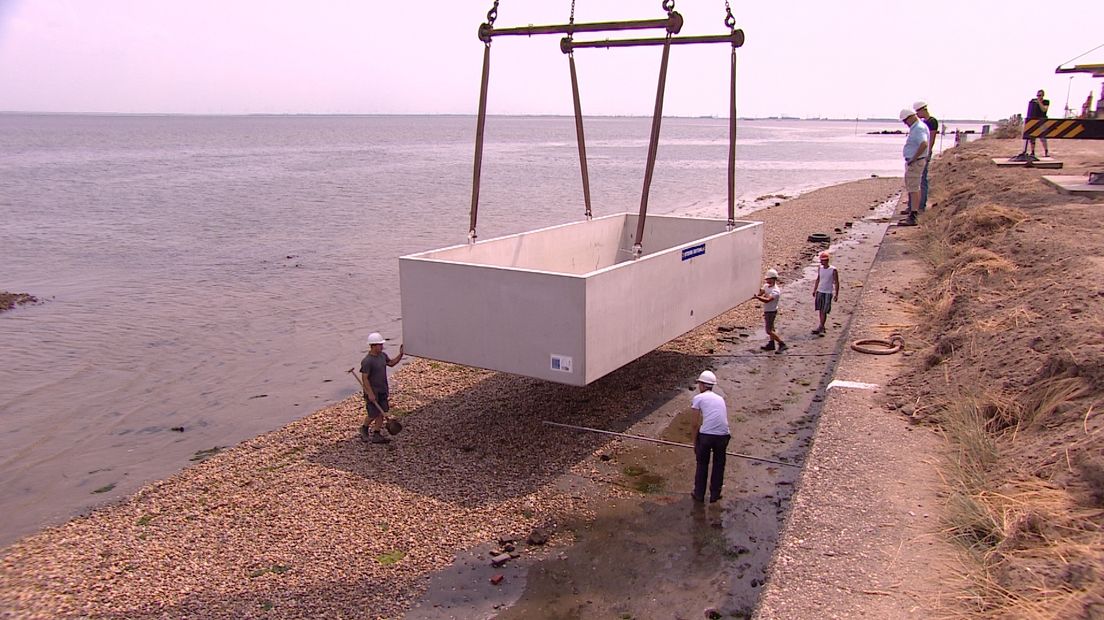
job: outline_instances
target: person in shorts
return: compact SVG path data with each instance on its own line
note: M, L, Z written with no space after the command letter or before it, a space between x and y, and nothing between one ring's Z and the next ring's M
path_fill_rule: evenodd
M827 316L831 312L832 301L838 301L839 285L839 278L838 271L834 266L830 266L830 253L822 250L819 255L818 275L813 287L814 308L819 312L819 326L811 332L815 335L824 336Z
M389 410L389 387L386 369L399 363L403 356L403 346L400 344L398 356L393 359L383 351L385 340L379 333L374 332L369 335L367 342L369 349L368 354L363 358L360 368L360 380L363 390L367 417L360 429L361 438L378 445L391 441L380 433L386 419L386 414Z
M928 155L930 139L928 128L918 117L913 108L905 108L900 111L899 117L909 128L903 151L905 162L904 186L908 196L908 205L907 218L901 221L900 225L915 225L917 213L919 209L922 177Z
M768 342L760 348L765 351L775 350L776 354L780 354L789 347L780 337L775 330L775 325L780 297L780 290L778 286L778 272L772 268L766 272L765 284L755 298L764 303L764 317L765 331L769 338Z

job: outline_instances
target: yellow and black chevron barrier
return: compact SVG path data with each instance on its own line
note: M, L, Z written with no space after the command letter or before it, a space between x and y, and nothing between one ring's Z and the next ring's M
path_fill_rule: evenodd
M1039 118L1035 119L1025 119L1024 124L1023 138L1072 139L1104 139L1104 119L1056 119Z

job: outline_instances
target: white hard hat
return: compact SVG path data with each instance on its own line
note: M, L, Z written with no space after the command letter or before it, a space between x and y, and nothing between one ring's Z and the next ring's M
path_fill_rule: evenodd
M773 278L774 279L778 279L779 275L777 271L773 268L769 268L766 273L765 278L769 279Z
M910 108L903 108L900 112L899 117L901 121L905 120L909 117L915 115L915 111Z
M384 344L385 340L380 333L374 332L368 335L367 341L367 345Z
M699 375L697 382L712 386L716 384L717 380L716 375L712 371L706 370Z
M918 111L927 107L927 103L923 100L919 100L913 103L913 110Z

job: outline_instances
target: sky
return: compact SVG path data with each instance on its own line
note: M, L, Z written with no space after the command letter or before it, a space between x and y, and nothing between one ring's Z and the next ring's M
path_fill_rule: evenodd
M475 33L493 2L489 0L439 0L375 2L364 0L0 0L0 111L222 114L474 114L477 110L483 48ZM1056 66L1104 43L1104 35L1091 16L1046 20L1038 2L1023 0L931 0L915 3L857 0L772 2L732 0L732 11L747 40L738 52L737 115L851 118L895 118L900 109L922 99L939 118L995 120L1026 111L1027 101L1042 87L1051 101L1051 116L1061 116L1067 101L1078 111L1087 94L1100 95L1101 79L1054 74ZM496 38L492 45L488 111L493 114L573 114L568 62L559 49L560 35ZM660 48L578 50L575 54L585 115L650 115L655 102ZM671 52L664 108L666 116L728 116L729 45L676 46ZM571 0L500 0L496 27L566 23L571 9ZM663 18L660 0L575 0L576 22ZM676 8L685 18L684 34L724 34L724 0L676 0ZM1104 62L1104 46L1075 62ZM618 38L613 34L577 35L576 40Z

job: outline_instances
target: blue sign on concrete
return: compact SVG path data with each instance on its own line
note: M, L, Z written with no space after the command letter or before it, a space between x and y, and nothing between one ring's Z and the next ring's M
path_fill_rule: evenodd
M682 260L685 261L705 254L705 243L683 249L682 252Z

